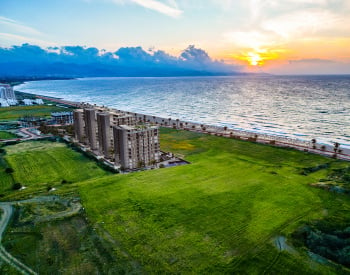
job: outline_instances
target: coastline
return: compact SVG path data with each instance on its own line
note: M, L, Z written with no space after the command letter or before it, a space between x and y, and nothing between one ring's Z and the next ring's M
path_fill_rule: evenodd
M1 77L0 79L0 83L10 84L13 87L20 85L26 82L36 81L47 80L67 80L76 79L72 77Z
M254 132L245 130L237 130L225 127L204 124L175 119L161 117L139 113L122 110L117 110L134 116L139 121L153 123L159 126L164 127L197 132L218 136L249 141L264 144L268 144L272 146L295 149L301 151L322 155L328 157L332 157L350 162L350 148L340 146L336 154L333 146L327 144L313 143L314 142L295 138L294 139L275 135L263 134L258 134ZM39 98L78 108L82 107L84 103L80 102L75 102L54 97L47 96L35 95L38 99ZM111 110L115 108L106 108L107 110Z

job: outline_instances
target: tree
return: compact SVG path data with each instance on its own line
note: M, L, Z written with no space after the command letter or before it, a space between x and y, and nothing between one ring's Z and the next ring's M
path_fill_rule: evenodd
M9 174L13 173L14 171L14 169L10 167L9 167L5 169L5 172Z
M312 148L315 149L316 149L316 139L314 138L311 140L312 144Z
M22 188L22 184L18 182L17 182L13 184L12 187L13 190L18 190Z
M334 145L334 151L336 154L338 150L340 145L338 142L335 142Z

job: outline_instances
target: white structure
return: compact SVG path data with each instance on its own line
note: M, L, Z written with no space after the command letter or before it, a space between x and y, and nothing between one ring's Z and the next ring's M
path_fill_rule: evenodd
M7 107L11 105L15 105L19 103L18 102L16 99L15 94L12 87L8 84L0 84L0 106L3 107Z
M31 99L23 99L23 102L24 104L30 106L28 105L33 105L33 103Z
M38 99L33 100L33 103L40 105L44 104L43 100L40 98L36 98Z
M7 101L7 100L0 98L0 106L3 107L9 107L10 106Z

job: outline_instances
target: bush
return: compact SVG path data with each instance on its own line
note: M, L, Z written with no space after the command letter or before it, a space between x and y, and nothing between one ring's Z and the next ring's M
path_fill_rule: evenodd
M9 174L13 173L14 171L14 169L10 167L9 167L5 169L5 172Z
M13 191L14 190L18 190L22 188L22 184L17 182L18 183L14 183L12 186Z

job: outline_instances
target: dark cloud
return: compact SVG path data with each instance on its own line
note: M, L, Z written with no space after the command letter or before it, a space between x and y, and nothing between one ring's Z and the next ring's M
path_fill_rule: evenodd
M46 49L34 45L24 44L20 46L14 46L10 48L0 48L0 76L14 75L21 76L37 75L44 76L66 76L73 77L96 76L167 76L190 75L228 75L237 73L238 67L226 64L224 62L212 60L207 53L203 50L191 45L183 51L179 57L172 56L161 50L154 50L146 51L141 47L123 47L114 52L101 51L96 48L90 47L90 48L79 46L50 47Z
M335 63L335 61L327 59L319 59L315 58L312 58L308 59L303 59L293 60L289 60L290 65L291 64L296 63Z

